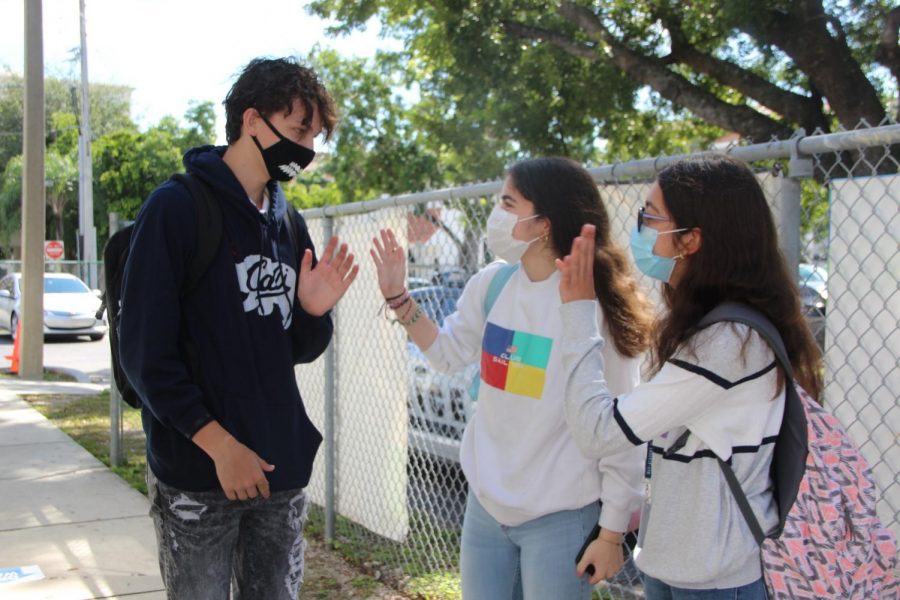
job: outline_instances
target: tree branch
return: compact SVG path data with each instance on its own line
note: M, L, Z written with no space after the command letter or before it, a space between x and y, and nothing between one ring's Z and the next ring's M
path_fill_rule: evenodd
M821 0L794 0L788 8L788 12L770 11L760 20L749 20L739 23L738 27L762 43L777 47L786 53L798 68L806 74L811 84L822 93L843 126L849 129L855 128L863 118L871 125L879 124L885 117L885 111L874 88L840 36L836 39L828 30L827 24L831 19L824 11Z
M579 43L560 33L525 25L520 23L509 21L502 21L501 23L504 29L519 38L546 41L558 47L568 53L574 56L592 61L597 61L600 57L596 48Z
M767 80L747 70L703 52L689 43L681 27L680 21L674 14L659 17L669 31L672 49L670 57L667 61L678 62L707 75L745 95L811 132L818 128L827 129L827 123L822 108L821 97L813 98L781 89Z
M693 84L682 76L667 69L663 61L654 57L647 57L632 50L613 36L590 10L570 2L565 2L557 9L560 15L583 30L594 39L608 48L610 61L636 81L649 87L678 106L686 108L702 119L729 131L733 131L760 142L776 137L785 138L790 136L792 132L789 128L747 106L728 104L709 92Z

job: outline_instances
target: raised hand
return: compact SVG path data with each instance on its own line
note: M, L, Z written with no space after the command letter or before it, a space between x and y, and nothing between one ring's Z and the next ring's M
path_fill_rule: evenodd
M329 241L317 265L312 269L312 251L308 248L301 259L297 296L302 308L312 316L322 316L338 302L358 274L359 265L354 265L354 255L349 253L347 245L342 243L338 249L338 236L333 236Z
M392 229L381 229L379 238L373 238L373 247L370 252L376 267L379 287L383 296L388 299L402 294L406 284L406 254L404 249L399 245Z
M595 253L595 239L596 229L594 225L587 224L582 227L581 234L573 241L571 253L561 259L556 259L556 266L561 274L559 287L561 300L564 303L580 300L597 298L594 286L593 268Z

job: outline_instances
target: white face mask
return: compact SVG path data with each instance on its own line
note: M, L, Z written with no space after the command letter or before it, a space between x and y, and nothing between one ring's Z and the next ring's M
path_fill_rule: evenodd
M538 217L540 215L534 215L520 219L514 214L503 209L498 203L493 209L487 221L487 244L492 253L509 263L514 263L519 261L528 248L530 244L539 239L540 236L529 241L518 240L513 238L513 230L518 222L530 220Z

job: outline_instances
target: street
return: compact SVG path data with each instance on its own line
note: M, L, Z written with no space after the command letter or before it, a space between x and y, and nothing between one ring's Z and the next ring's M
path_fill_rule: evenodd
M45 368L58 368L75 370L85 374L90 382L97 383L108 383L110 379L110 350L108 337L94 342L85 337L80 337L75 339L45 339L44 346L44 357L43 361ZM0 338L0 368L7 369L10 365L10 361L4 357L12 354L12 338L3 334Z

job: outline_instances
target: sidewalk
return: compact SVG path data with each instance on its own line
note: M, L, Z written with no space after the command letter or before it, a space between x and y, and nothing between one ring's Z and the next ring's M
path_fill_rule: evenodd
M14 379L0 379L0 598L20 600L38 599L67 600L103 598L127 598L131 600L163 600L165 596L158 568L155 537L146 498L123 481L21 399L20 395L48 393L81 394L97 393L108 386L80 383L27 382ZM34 566L40 569L43 579L4 583L25 573Z

